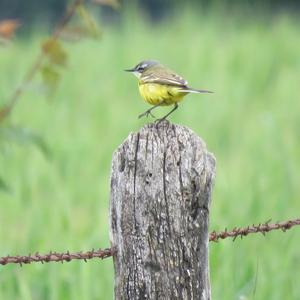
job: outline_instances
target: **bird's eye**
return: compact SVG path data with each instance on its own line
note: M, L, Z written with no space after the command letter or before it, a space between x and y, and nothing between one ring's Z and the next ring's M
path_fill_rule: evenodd
M137 67L137 69L140 73L141 72L145 70L145 69L149 66L145 63L142 64Z

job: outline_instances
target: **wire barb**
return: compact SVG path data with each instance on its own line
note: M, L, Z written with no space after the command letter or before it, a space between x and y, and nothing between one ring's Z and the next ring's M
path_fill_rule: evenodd
M14 264L18 264L22 267L23 264L30 264L34 262L46 263L51 262L69 262L73 260L83 260L85 261L96 258L103 259L113 256L116 250L112 248L107 248L105 249L97 249L99 250L92 249L91 251L71 253L68 251L61 253L51 251L47 254L42 255L37 252L34 254L30 254L27 256L14 256L8 255L0 258L0 265ZM244 238L243 237L253 233L261 233L264 235L269 232L275 230L281 230L285 232L293 227L293 226L300 225L300 219L289 220L284 222L279 222L270 224L271 220L269 220L264 223L256 225L249 226L242 228L235 227L229 232L226 227L225 230L220 232L212 231L209 236L209 242L218 242L220 239L233 238L233 242L238 237Z

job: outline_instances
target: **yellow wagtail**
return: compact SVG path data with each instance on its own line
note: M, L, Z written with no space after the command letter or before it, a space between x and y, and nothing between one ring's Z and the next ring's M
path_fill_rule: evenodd
M188 86L188 82L180 76L157 61L153 60L145 60L136 65L134 68L126 70L124 71L132 72L139 80L138 84L140 93L145 100L145 101L154 106L138 116L140 117L152 115L151 111L158 106L166 106L174 104L174 108L160 120L166 119L168 116L178 108L178 104L183 98L183 97L189 93L212 93L212 91L195 89Z

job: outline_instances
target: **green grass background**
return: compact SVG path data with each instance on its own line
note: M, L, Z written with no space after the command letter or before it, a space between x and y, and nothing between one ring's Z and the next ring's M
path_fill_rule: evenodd
M129 14L125 14L120 26L105 26L103 38L99 41L88 40L66 46L69 52L69 62L57 91L51 100L45 100L38 77L28 86L6 125L22 126L40 133L48 144L51 154L48 158L37 148L31 145L21 145L1 141L0 174L10 186L11 192L0 191L0 256L54 251L76 251L109 246L108 227L109 180L112 153L131 131L136 131L150 120L138 120L137 115L149 107L138 96L136 79L122 71L145 58L156 58L188 78L191 87L215 90L214 95L190 95L170 118L172 122L190 127L206 141L208 149L217 157L217 171L211 209L210 230L219 230L271 220L277 221L300 217L300 99L299 95L300 71L300 22L288 14L255 16L251 14L225 14L217 12L198 14L186 10L177 18L170 18L161 23L151 24L133 9ZM300 237L299 228L286 232L270 232L266 237L256 234L234 242L227 240L210 244L210 262L212 293L213 299L300 299ZM86 263L80 262L25 265L21 268L15 265L0 266L0 299L113 299L113 267L111 258L101 261L95 259ZM38 32L27 38L17 39L9 46L0 48L0 103L4 103L18 84L38 53L42 36ZM163 115L167 109L157 109L156 116Z

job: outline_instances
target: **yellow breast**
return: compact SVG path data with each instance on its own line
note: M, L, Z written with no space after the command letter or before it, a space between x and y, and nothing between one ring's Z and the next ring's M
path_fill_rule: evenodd
M175 103L180 102L187 93L185 92L181 92L178 87L165 85L154 83L145 83L139 82L139 89L140 93L145 100L147 102L152 105L158 105L156 104L162 103L162 105L170 105Z

